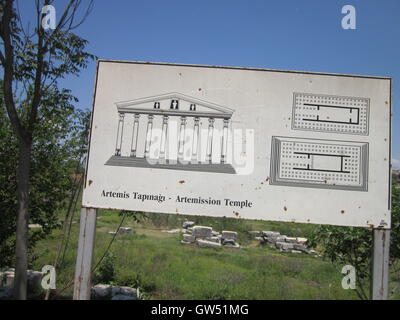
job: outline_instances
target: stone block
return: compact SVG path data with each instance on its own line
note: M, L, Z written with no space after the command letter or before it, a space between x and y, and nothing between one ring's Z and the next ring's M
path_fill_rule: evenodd
M203 240L214 242L219 243L221 242L221 238L219 237L211 236L213 237L208 237Z
M183 234L183 241L189 242L190 243L194 243L196 239L195 238L193 235L185 234Z
M282 242L276 242L275 244L276 248L280 249L284 251L286 251L294 249L294 247L292 243Z
M28 284L30 289L33 290L41 289L41 282L43 277L43 273L38 271L27 270L27 276Z
M297 243L297 238L295 237L286 237L286 242L293 243Z
M91 290L92 296L96 299L102 299L121 300L137 300L138 298L138 293L136 289L130 287L126 287L122 286L122 287L103 284L99 284L91 288ZM127 298L122 298L121 296L125 297Z
M27 271L27 277L28 293L36 292L37 290L41 290L41 282L43 275L43 273L38 271L28 270ZM5 288L10 288L12 289L14 285L15 273L14 269L10 269L4 272L3 272L0 280L0 286L1 286Z
M264 237L262 237L265 244L266 241L268 244L273 244L274 246L277 241L277 238L269 237L270 238Z
M94 297L97 298L106 298L111 296L112 294L112 286L109 285L99 284L91 288L91 292Z
M296 239L299 244L304 244L309 240L307 238L297 237Z
M287 237L284 235L281 235L277 236L276 238L274 237L271 238L276 240L274 241L276 242L285 242L287 241Z
M192 227L195 225L195 222L191 221L185 221L184 223L183 221L182 227L185 229Z
M192 235L196 237L197 238L207 238L212 236L212 229L211 227L201 226L197 226L193 227Z
M269 231L262 231L262 235L266 237L271 237L275 238L281 235L280 234L279 232Z
M203 240L201 239L197 239L196 242L199 246L200 247L221 247L221 244L219 243Z
M120 286L112 286L111 288L111 292L112 296L121 295L130 296L136 298L137 298L137 290L133 288L124 286L118 287Z
M237 240L237 236L238 236L237 232L231 231L222 231L222 232L221 236L223 240L232 240L236 241Z
M223 245L234 245L236 244L235 240L231 239L223 239L222 242Z
M125 234L132 233L132 228L128 227L122 227L120 228L119 229L118 234Z

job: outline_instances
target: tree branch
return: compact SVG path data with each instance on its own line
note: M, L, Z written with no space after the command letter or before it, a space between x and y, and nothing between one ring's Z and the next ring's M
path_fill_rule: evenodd
M13 12L13 0L7 0L4 9L2 23L2 36L4 44L4 61L3 65L4 69L4 78L3 82L4 90L4 101L11 124L14 131L19 140L25 142L26 138L26 134L24 129L21 124L16 108L12 90L14 65L14 57L12 39L12 34L11 27Z
M53 39L63 27L65 23L65 19L66 20L70 9L75 2L77 0L70 0L60 19L58 24L57 24L56 28L52 33L45 43L43 47L47 49L49 44L50 44Z
M94 1L90 0L88 7L85 12L81 20L77 24L73 25L72 24L74 20L77 10L81 4L81 0L70 0L59 21L55 29L47 40L44 46L46 48L62 29L66 26L69 21L70 23L64 32L68 32L80 26L86 19L92 10L93 9Z
M43 15L40 10L38 13L38 40L37 58L36 56L37 62L36 71L34 83L34 87L31 106L28 123L28 133L32 136L34 128L36 122L38 109L41 99L42 85L43 63L46 50L43 46L44 36L44 30L41 28L40 23L44 14ZM49 4L49 0L45 0L44 4L45 6Z
M6 60L5 62L5 58L2 52L0 50L0 60L3 67L4 69L5 64Z

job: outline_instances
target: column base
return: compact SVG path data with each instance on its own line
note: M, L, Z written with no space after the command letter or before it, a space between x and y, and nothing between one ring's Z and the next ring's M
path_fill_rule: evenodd
M169 160L148 159L144 158L133 157L117 156L113 156L104 164L111 166L136 167L143 168L161 169L170 170L195 171L200 172L222 173L229 174L236 174L236 172L232 165L225 163L222 164L220 163L215 164L211 163L201 163L181 162Z

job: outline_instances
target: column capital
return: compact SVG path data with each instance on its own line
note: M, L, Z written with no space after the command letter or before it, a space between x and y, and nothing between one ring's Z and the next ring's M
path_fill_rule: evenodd
M185 116L181 116L180 119L180 124L181 128L183 126L185 127L187 123L187 117Z

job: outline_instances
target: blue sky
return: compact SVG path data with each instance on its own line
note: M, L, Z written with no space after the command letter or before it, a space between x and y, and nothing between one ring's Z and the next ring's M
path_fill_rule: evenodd
M400 71L399 65L400 51L399 33L400 29L400 0L266 0L262 1L248 0L206 0L198 1L188 0L150 1L118 0L112 1L96 0L94 8L88 19L75 33L90 41L88 50L102 59L133 60L253 67L366 75L389 76L394 78L393 95L393 165L400 169L400 127L399 123L400 111L399 107ZM94 62L77 78L66 79L61 83L66 87L72 89L75 96L79 97L79 108L91 108L95 66ZM356 9L357 28L353 30L345 30L341 28L342 7L347 4L353 5ZM21 12L28 15L32 7L20 0ZM65 0L53 2L58 14L61 14Z

